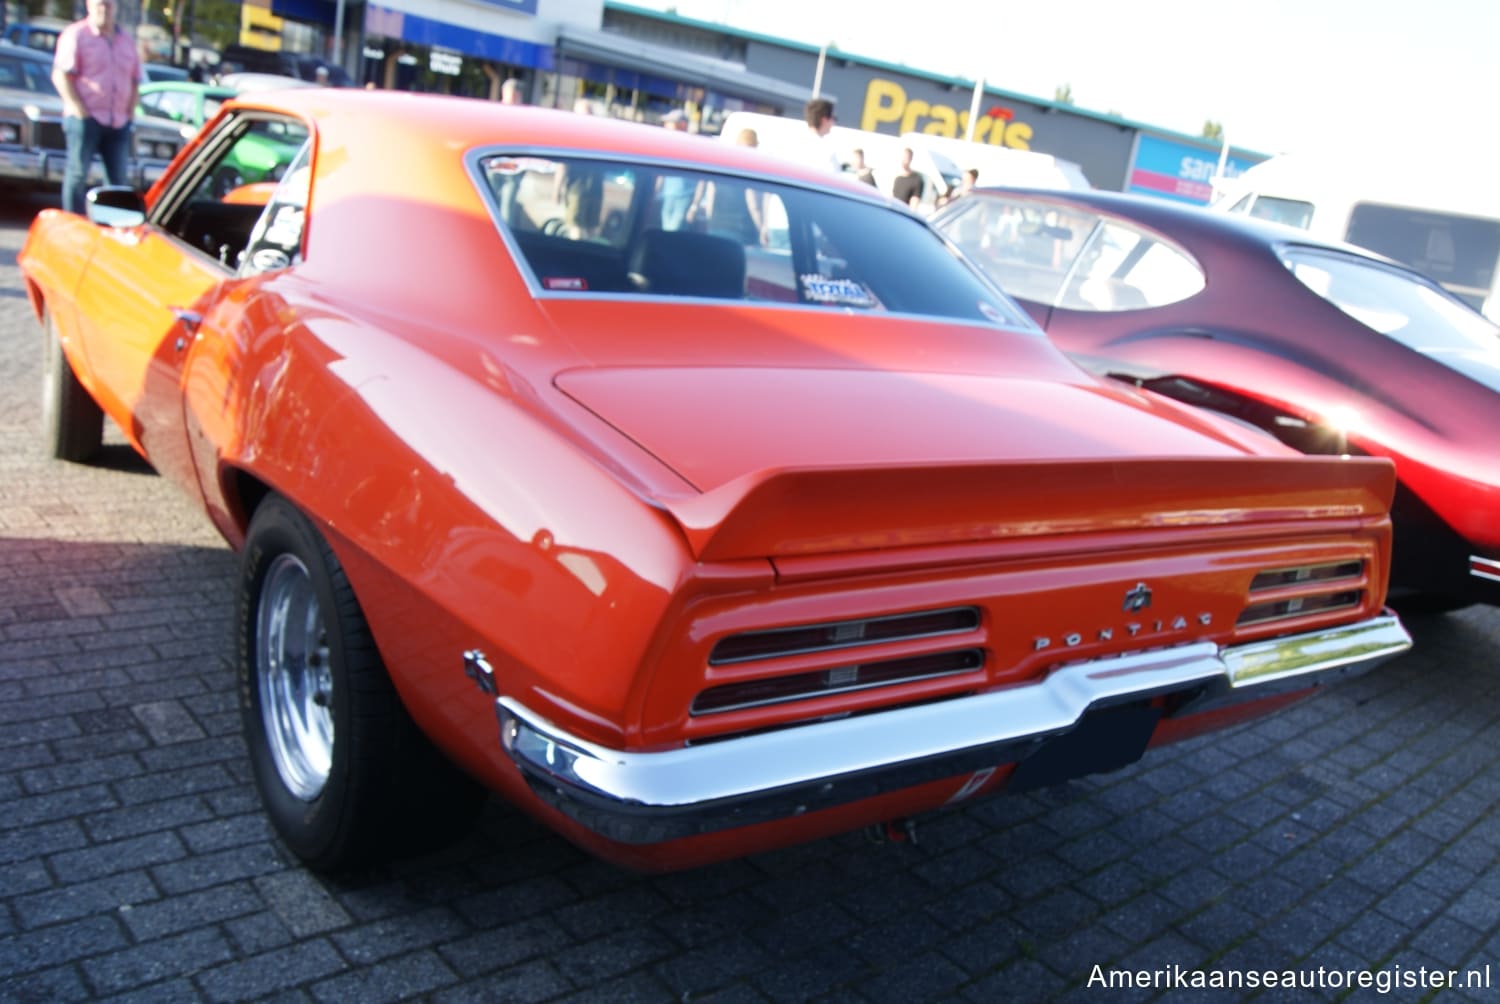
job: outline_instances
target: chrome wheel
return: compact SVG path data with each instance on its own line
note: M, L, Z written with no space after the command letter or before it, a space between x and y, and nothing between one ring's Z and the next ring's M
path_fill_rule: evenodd
M256 675L261 697L261 713L273 763L289 793L309 803L321 795L331 773L335 732L331 705L333 686L328 633L308 568L296 556L284 553L275 557L266 573L255 626Z
M443 758L404 711L345 570L314 524L284 497L272 493L255 506L242 551L236 626L236 686L254 783L270 821L291 852L316 871L337 872L357 868L395 853L429 848L474 817L483 803L483 791Z

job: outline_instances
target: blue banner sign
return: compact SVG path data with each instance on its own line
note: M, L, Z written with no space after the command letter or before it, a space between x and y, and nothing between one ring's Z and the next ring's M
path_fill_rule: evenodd
M1205 206L1213 196L1212 181L1218 169L1220 151L1141 133L1137 138L1135 157L1128 176L1126 190ZM1257 161L1231 156L1225 166L1226 177L1236 177Z

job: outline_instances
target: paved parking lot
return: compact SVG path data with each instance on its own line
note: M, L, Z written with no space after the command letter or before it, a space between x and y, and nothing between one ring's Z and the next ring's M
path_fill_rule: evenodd
M1436 973L1473 970L1500 989L1500 611L1474 610L1413 623L1413 653L1263 722L1153 753L1131 769L1034 794L991 800L922 821L919 845L875 845L858 834L671 877L638 877L592 860L496 801L469 838L443 851L336 884L303 872L272 838L249 780L231 685L228 626L234 558L189 505L118 444L97 468L55 464L37 457L40 342L14 264L32 206L0 208L0 1000L571 1001L710 1001L1148 1000L1177 996L1168 987L1240 980L1244 988L1193 993L1190 1000L1427 999ZM1480 987L1439 994L1441 1000L1494 1000L1500 992ZM1322 985L1320 989L1265 987L1265 972ZM1150 986L1122 992L1123 970Z

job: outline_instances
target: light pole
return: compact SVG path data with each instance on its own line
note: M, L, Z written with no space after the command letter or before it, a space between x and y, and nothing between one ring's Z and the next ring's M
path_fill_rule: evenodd
M344 64L344 41L343 34L344 30L345 0L337 0L335 11L335 19L333 36L333 62L343 68L348 69Z
M984 78L982 73L976 80L971 101L965 137L966 141L973 142L974 138L985 86Z

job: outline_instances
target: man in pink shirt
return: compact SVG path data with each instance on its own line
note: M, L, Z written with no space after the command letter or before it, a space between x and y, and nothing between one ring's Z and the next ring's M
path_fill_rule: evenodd
M127 185L132 122L142 70L134 39L115 22L117 0L87 0L87 16L62 30L56 44L52 78L64 102L64 131L67 143L67 161L62 190L63 209L80 214L84 213L88 171L97 152L102 158L109 185Z

